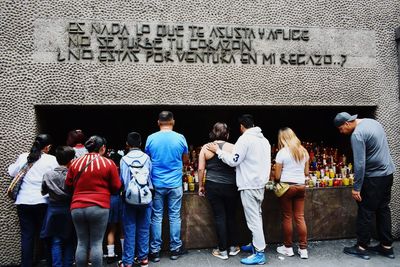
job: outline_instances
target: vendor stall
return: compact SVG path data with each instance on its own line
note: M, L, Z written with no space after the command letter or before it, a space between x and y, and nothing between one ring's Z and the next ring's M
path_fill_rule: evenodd
M195 107L170 107L88 106L71 108L66 106L53 107L39 106L36 111L42 131L51 133L60 145L65 141L65 133L74 128L82 128L87 135L98 134L106 137L109 148L116 150L124 150L126 134L130 131L138 131L142 133L144 141L151 132L158 131L157 122L158 113L163 109L171 110L174 114L176 122L174 129L184 135L189 145L190 155L190 163L184 166L182 179L184 191L182 214L182 238L188 248L202 248L215 246L216 240L212 211L206 198L198 196L197 156L202 145L208 142L208 134L213 124L217 121L227 122L231 130L231 142L235 142L240 135L237 118L240 114L249 113L254 115L256 122L263 130L272 147L272 161L277 153L276 141L278 129L287 125L295 130L310 154L310 177L307 181L305 212L309 239L314 240L355 237L355 229L356 203L351 199L352 169L352 156L348 138L341 137L330 121L340 108L307 108L249 107L225 108L209 107L205 108ZM281 213L277 197L270 191L266 191L263 207L264 227L267 242L282 242ZM239 202L237 220L240 231L239 240L243 243L249 242L250 234L245 222L242 206ZM165 216L163 234L164 248L167 248L169 236L168 218ZM357 108L361 116L371 116L372 108Z
M309 188L306 190L305 209L305 219L307 224L309 240L318 240L348 238L355 236L355 220L357 212L357 206L351 197L351 187L342 187L316 188ZM217 244L212 212L208 202L205 198L201 197L194 193L188 193L184 195L182 213L182 239L188 248L206 248L213 247ZM277 198L272 191L266 191L263 206L263 214L264 232L267 243L278 243L283 241L281 221L281 211ZM241 244L248 244L251 240L251 234L246 224L242 206L239 204L237 218L238 228L240 229L238 239ZM164 236L163 240L169 241L167 220L164 220ZM163 246L167 249L167 243Z

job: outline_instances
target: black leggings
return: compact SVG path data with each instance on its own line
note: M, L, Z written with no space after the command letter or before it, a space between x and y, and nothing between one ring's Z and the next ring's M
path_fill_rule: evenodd
M213 211L218 241L218 248L222 251L227 250L229 246L233 246L237 245L236 236L237 238L236 219L236 213L239 197L239 193L236 186L231 184L227 184L217 183L211 181L207 181L205 186L206 192L206 196L211 205Z

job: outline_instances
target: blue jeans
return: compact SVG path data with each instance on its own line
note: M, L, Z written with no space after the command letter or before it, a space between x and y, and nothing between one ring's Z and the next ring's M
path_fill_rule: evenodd
M147 258L149 250L149 243L150 227L152 207L151 203L145 207L139 207L124 203L123 202L122 220L124 236L124 248L122 258L124 265L133 265L136 250L136 255L139 260Z
M153 201L153 212L151 224L151 236L150 249L153 254L161 250L162 238L162 225L164 204L164 200L167 201L168 209L169 220L170 230L170 250L172 251L177 249L182 246L181 235L181 218L180 214L182 201L183 192L183 188L180 186L176 188L156 188L155 193Z
M53 237L51 241L52 262L52 266L55 267L69 267L73 265L74 255L74 248L72 240L65 240L61 238L57 237Z

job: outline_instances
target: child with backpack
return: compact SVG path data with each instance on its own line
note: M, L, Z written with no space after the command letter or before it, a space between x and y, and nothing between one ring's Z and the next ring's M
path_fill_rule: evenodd
M49 194L49 203L46 216L43 225L41 233L41 238L47 239L50 243L52 258L52 266L60 266L67 267L72 266L74 258L74 229L70 211L71 197L71 193L65 185L65 181L69 165L75 156L75 151L70 146L64 146L56 148L56 160L60 166L51 171L45 173L43 177L41 192L44 195Z
M152 194L150 190L152 186L150 178L151 168L151 162L149 157L140 150L141 142L141 135L135 131L128 134L126 143L130 151L121 159L120 166L120 177L124 187L123 194L123 205L122 220L123 230L125 238L122 259L118 264L119 267L128 267L133 266L134 262L143 267L148 266L149 240L152 205Z

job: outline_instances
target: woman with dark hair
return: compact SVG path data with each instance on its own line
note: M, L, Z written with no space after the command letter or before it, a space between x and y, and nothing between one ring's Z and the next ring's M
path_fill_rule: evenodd
M76 267L87 266L88 255L90 247L90 257L93 267L102 266L102 260L103 256L102 249L102 242L108 221L110 205L110 195L117 193L120 189L121 183L116 165L113 161L103 156L106 150L106 140L99 136L92 136L86 141L85 146L89 153L75 160L69 168L66 181L66 185L74 188L71 206L71 214L78 238L78 242L75 259L76 259Z
M68 132L67 141L66 140L67 146L68 146L72 147L75 151L75 158L78 158L84 155L88 152L84 145L83 145L85 138L85 136L82 130L78 129Z
M228 259L228 254L231 256L237 255L240 251L239 247L234 239L237 235L236 226L236 212L239 195L236 183L236 178L235 169L225 164L212 152L211 152L204 145L199 154L199 165L198 169L199 181L199 196L206 196L211 205L213 211L217 234L218 242L218 248L213 250L212 254L217 257L223 259ZM221 150L231 152L233 148L233 144L227 142L230 134L226 123L216 122L213 128L209 135L211 141L217 143ZM205 170L207 170L205 187L203 183L203 178L205 174Z
M39 134L35 139L29 153L24 153L19 156L16 162L10 165L7 172L13 177L27 164L31 166L25 175L15 202L20 223L21 235L21 266L33 266L33 252L35 236L39 235L47 208L48 196L42 196L41 192L41 188L43 176L46 172L50 171L59 166L54 156L48 154L51 148L51 139L49 135L45 134Z

